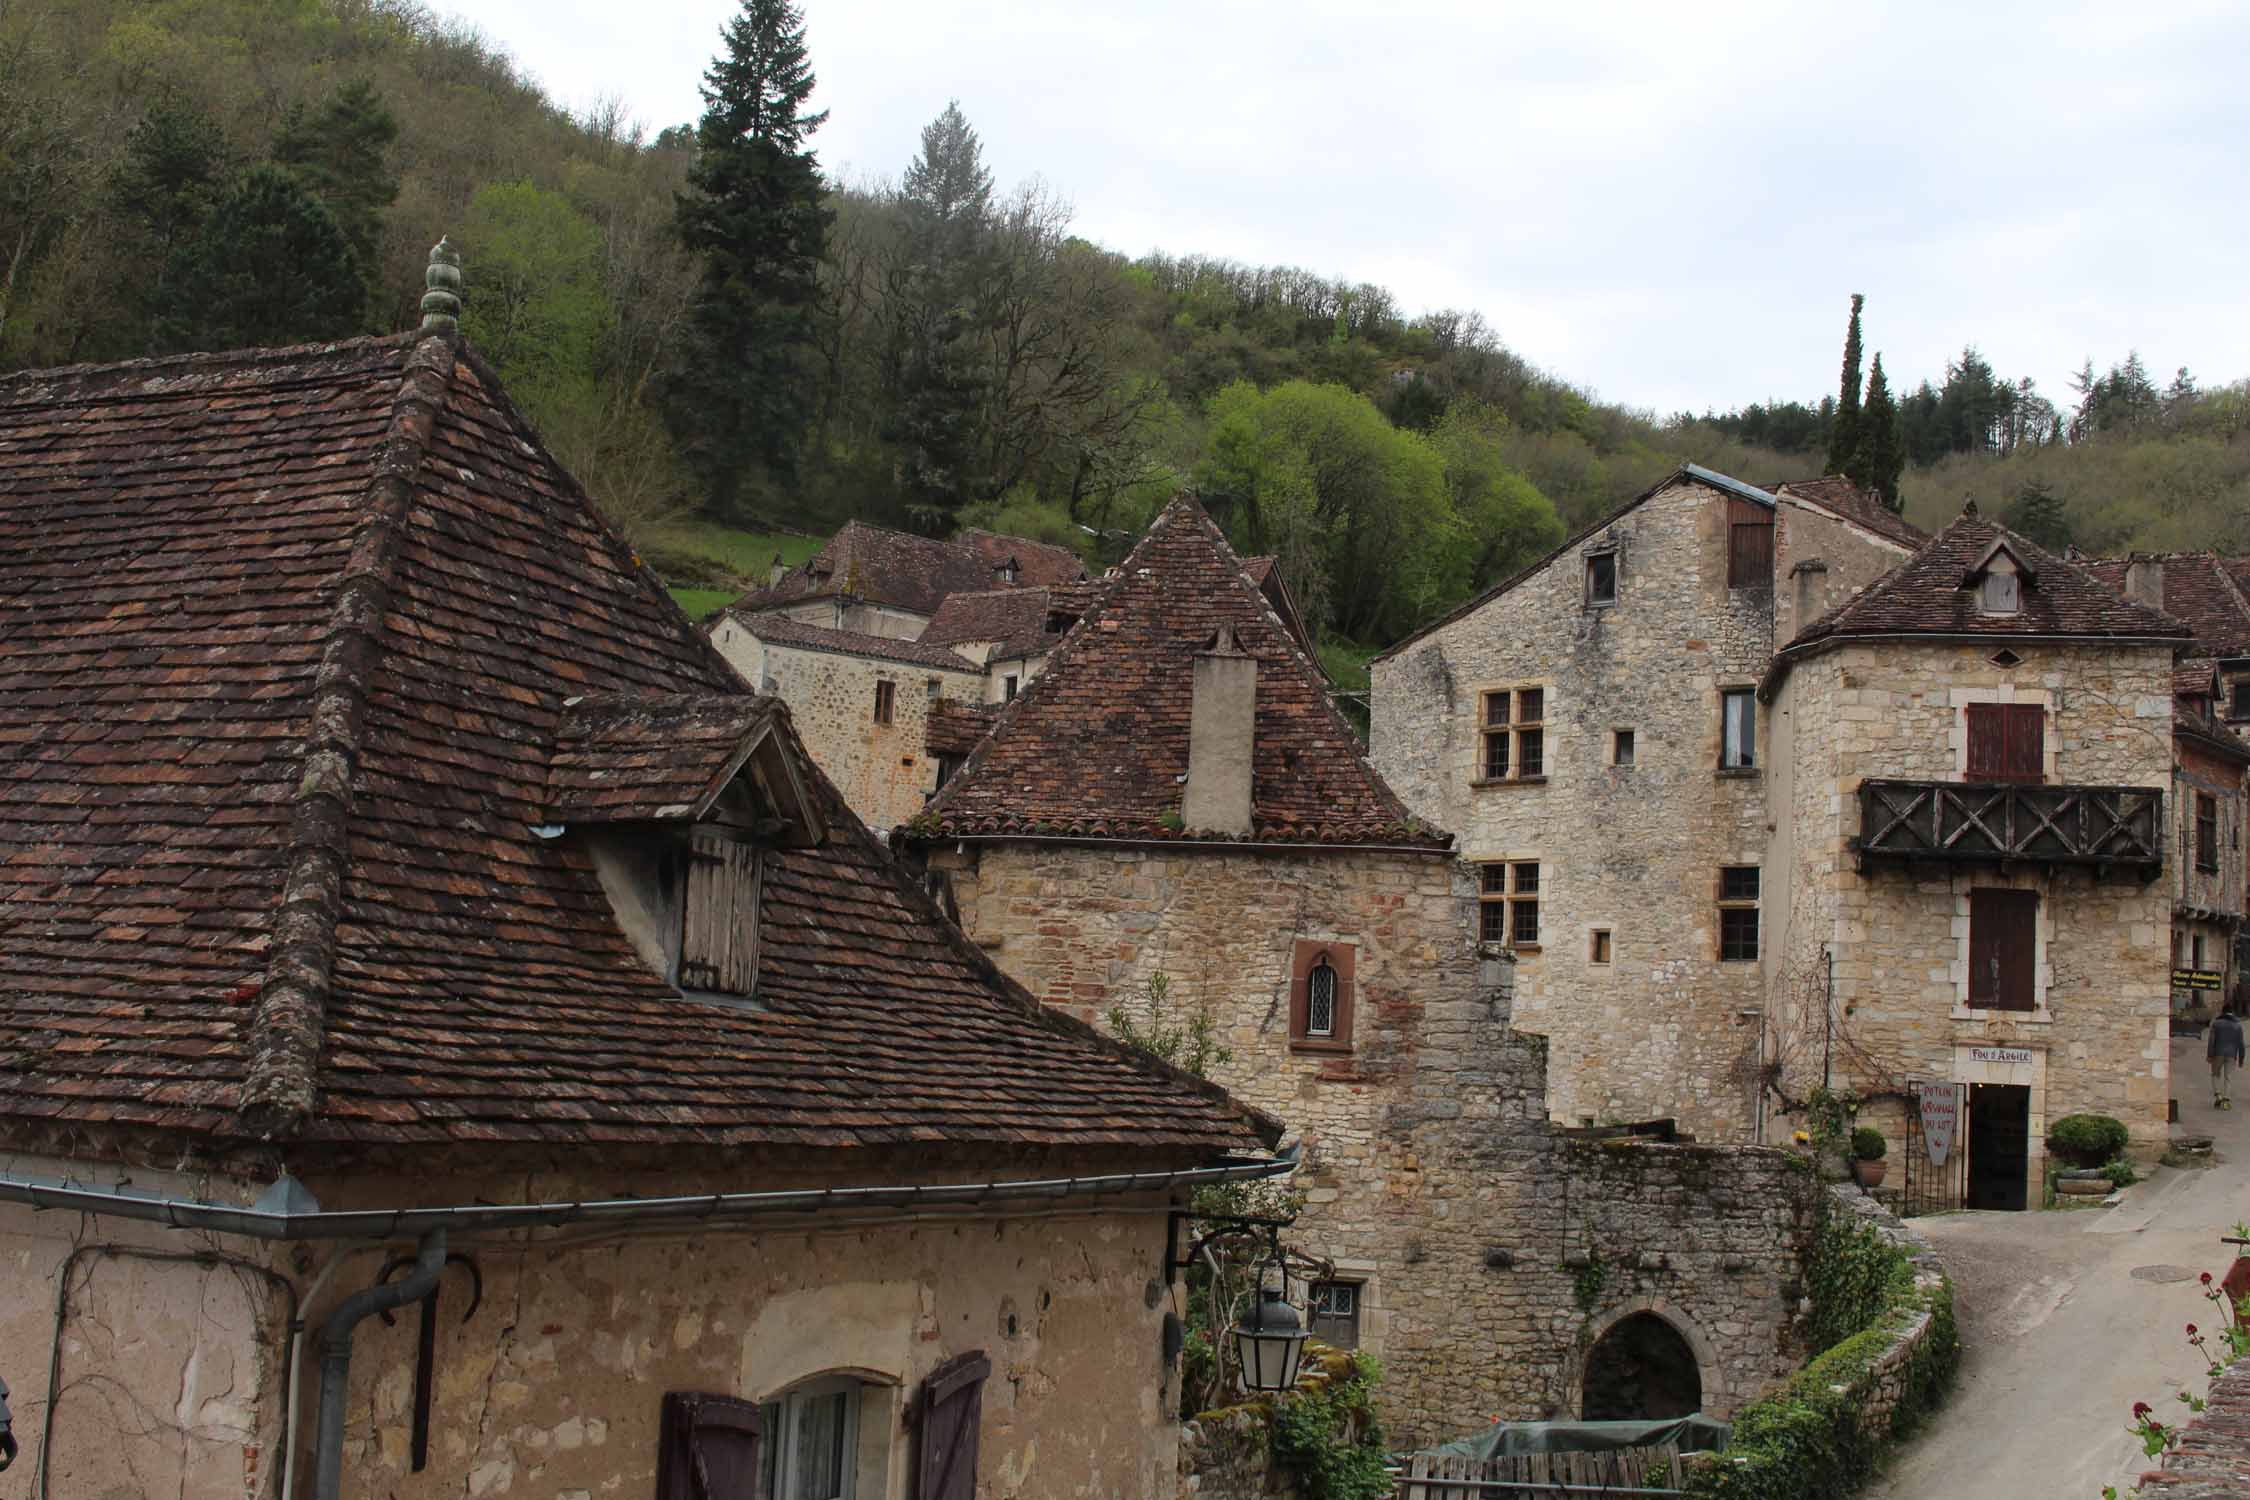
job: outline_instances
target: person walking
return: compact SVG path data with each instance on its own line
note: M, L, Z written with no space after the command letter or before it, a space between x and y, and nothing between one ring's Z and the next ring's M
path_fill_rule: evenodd
M2230 1109L2229 1076L2232 1069L2243 1064L2245 1057L2245 1036L2243 1027L2231 1007L2222 1011L2208 1029L2206 1051L2210 1065L2215 1108Z

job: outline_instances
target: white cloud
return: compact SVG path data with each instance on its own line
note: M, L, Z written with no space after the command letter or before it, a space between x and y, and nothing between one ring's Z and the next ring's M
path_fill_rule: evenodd
M1081 233L1132 254L1155 248L1290 263L1388 285L1406 307L1475 306L1531 361L1617 400L1664 411L1822 394L1832 384L1849 293L1868 293L1868 335L1898 386L1941 376L1945 358L1974 341L2005 376L2031 375L2052 398L2083 357L2105 364L2138 346L2153 369L2189 364L2206 380L2244 376L2250 304L2239 288L2250 214L2238 72L2246 29L2235 4L1925 3L1868 6L1460 3L1072 3L809 0L809 42L830 122L816 141L829 168L892 176L910 159L921 124L958 96L1003 184L1038 173L1076 203ZM628 10L584 0L478 0L461 11L568 104L615 93L653 127L694 118L699 80L733 0L665 0Z

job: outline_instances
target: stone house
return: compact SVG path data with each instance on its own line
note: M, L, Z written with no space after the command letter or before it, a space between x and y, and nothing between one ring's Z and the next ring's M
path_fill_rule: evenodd
M1768 838L1761 864L1769 1076L1781 1098L1801 1098L1826 1077L1864 1097L1893 1140L1912 1084L1965 1085L1966 1193L1973 1207L2037 1205L2047 1122L2067 1112L2100 1111L2127 1123L2137 1155L2161 1152L2167 1135L2168 994L2165 946L2175 901L2164 867L2176 859L2164 805L2175 767L2174 659L2188 628L1975 514L1973 506L1898 570L1807 627L1778 654L1758 690L1770 727Z
M766 586L749 591L727 608L744 615L776 611L815 626L916 640L952 594L1071 583L1087 577L1083 562L1067 548L969 527L945 541L896 531L854 520L846 523L812 559L794 568L776 567Z
M1284 1172L1275 1121L1034 1001L941 916L802 751L787 705L747 691L557 464L453 325L458 270L438 259L418 334L25 373L0 387L0 991L1 1181L0 1355L34 1484L56 1496L589 1496L750 1492L795 1496L1168 1496L1176 1490L1167 1222L1195 1184Z
M1184 496L1167 508L923 813L893 835L921 861L975 944L1049 1006L1094 1021L1120 1010L1136 1028L1180 1031L1204 1021L1227 1054L1213 1073L1231 1092L1282 1118L1303 1144L1308 1205L1289 1237L1331 1267L1308 1291L1308 1314L1322 1336L1381 1356L1388 1429L1401 1442L1459 1435L1501 1412L1522 1417L1661 1408L1669 1398L1727 1413L1793 1364L1797 1252L1811 1221L1812 1181L1779 1152L1739 1148L1571 1139L1546 1119L1545 1044L1510 1025L1513 959L1478 936L1476 871L1456 858L1449 835L1408 813L1330 703L1319 667L1199 504ZM1661 1393L1617 1376L1645 1364L1678 1378Z
M1921 535L1846 481L1824 478L1761 490L1690 464L1538 562L1394 646L1372 663L1371 758L1419 818L1459 831L1462 855L1477 872L1483 937L1516 954L1516 1024L1549 1039L1549 1107L1557 1120L1578 1124L1671 1117L1704 1139L1750 1139L1758 1132L1761 1006L1758 875L1768 838L1768 728L1754 692L1778 642L1908 558Z
M2207 1019L2228 995L2243 1002L2245 879L2242 851L2244 725L2250 724L2250 600L2241 575L2250 561L2189 553L2080 561L2088 572L2129 597L2171 615L2192 629L2195 641L2175 671L2174 793L2171 805L2175 858L2170 874L2174 894L2172 1007L2174 1015L2191 1022Z

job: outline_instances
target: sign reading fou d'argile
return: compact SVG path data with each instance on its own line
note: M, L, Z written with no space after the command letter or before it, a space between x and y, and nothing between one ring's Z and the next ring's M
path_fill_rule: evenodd
M1952 1083L1922 1083L1919 1088L1919 1100L1924 1141L1932 1165L1943 1165L1949 1157L1957 1132L1959 1105L1958 1086Z

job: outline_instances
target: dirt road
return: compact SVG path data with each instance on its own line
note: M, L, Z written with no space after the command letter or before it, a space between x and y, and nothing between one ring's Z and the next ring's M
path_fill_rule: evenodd
M1919 1219L1953 1275L1965 1349L1962 1379L1946 1408L1907 1446L1869 1494L1883 1500L2097 1500L2105 1483L2127 1488L2149 1464L2126 1429L2132 1404L2144 1399L2166 1414L2186 1412L2173 1397L2185 1384L2203 1390L2202 1364L2184 1340L2185 1324L2210 1322L2197 1273L2222 1270L2230 1249L2218 1241L2237 1220L2250 1219L2250 1097L2223 1115L2210 1108L2200 1040L2180 1039L2173 1046L2174 1091L2183 1104L2180 1131L2212 1134L2219 1164L2205 1171L2159 1170L2114 1209L2020 1213L1975 1212Z

